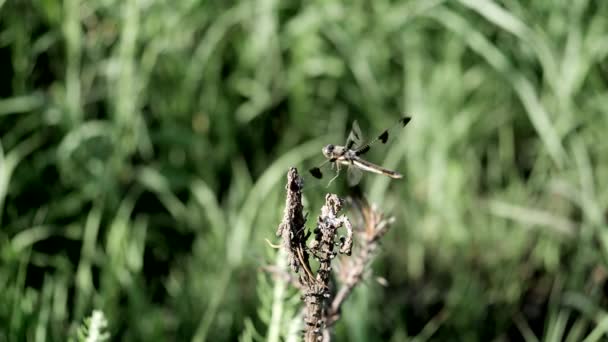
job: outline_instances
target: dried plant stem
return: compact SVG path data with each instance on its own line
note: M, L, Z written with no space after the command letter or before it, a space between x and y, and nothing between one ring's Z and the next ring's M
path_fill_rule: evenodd
M379 238L385 234L393 219L386 219L377 209L371 208L364 200L356 203L363 216L363 228L355 231L347 216L339 214L343 206L343 201L336 194L327 194L314 230L307 233L305 227L306 217L303 212L302 199L302 181L295 168L291 168L288 173L286 204L283 220L279 226L276 234L282 238L282 246L287 253L287 259L292 271L298 275L297 279L289 275L281 274L280 270L267 267L268 271L281 275L301 291L305 306L303 312L305 325L304 340L308 342L329 341L331 336L330 329L340 318L340 308L353 290L362 280L365 271L377 249ZM352 258L343 261L337 278L340 280L340 290L336 293L332 292L332 263L339 253L350 257L354 243L353 238L355 234L360 238L361 246L358 253ZM320 263L315 273L311 268L309 260L311 255ZM339 228L344 228L346 234L336 239ZM313 233L314 237L309 245L305 244ZM339 246L338 251L334 250L334 246Z

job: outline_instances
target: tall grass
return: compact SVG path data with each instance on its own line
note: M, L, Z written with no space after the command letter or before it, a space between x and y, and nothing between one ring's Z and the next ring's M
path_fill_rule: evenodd
M406 174L402 182L366 175L363 186L368 197L398 218L375 270L391 284L385 289L372 282L355 293L337 330L337 340L502 340L591 341L606 339L606 315L608 171L606 58L608 53L608 4L601 1L337 1L331 2L229 1L0 1L0 42L4 81L0 87L0 340L63 340L76 335L81 322L94 308L105 312L111 337L126 340L274 340L294 330L295 300L281 306L277 299L290 294L259 273L258 266L275 261L263 239L272 238L281 214L284 175L290 165L304 169L318 160L321 145L340 141L350 121L356 118L368 133L379 131L404 112L414 117L410 126L386 151L371 153L370 159ZM312 184L307 197L311 208L320 207L323 189ZM329 191L345 192L339 184Z

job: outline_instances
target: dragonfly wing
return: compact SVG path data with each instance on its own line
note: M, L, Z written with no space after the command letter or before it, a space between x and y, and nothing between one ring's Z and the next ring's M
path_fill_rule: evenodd
M363 171L356 166L354 165L350 165L347 170L347 177L348 185L352 187L353 186L357 185L360 181L362 177L363 173Z
M328 165L329 165L330 160L325 160L324 162L317 166L310 169L309 168L309 173L314 177L318 179L322 179L323 178L323 174L326 170Z
M356 152L358 156L362 155L369 151L372 146L380 140L382 144L386 144L390 137L392 137L397 129L405 127L410 121L412 117L402 117L391 127L385 130L365 145L359 147Z
M357 121L353 121L353 122L351 130L347 138L346 144L345 145L347 149L350 149L357 148L361 145L363 140L363 136L360 128Z

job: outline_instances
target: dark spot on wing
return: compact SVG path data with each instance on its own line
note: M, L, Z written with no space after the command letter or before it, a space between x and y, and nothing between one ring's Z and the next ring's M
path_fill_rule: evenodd
M352 148L354 144L354 141L353 140L349 140L346 146L346 150L347 148L348 150Z
M411 118L412 117L403 117L400 121L402 125L402 127L404 127L410 122Z
M315 178L320 179L322 178L322 174L319 168L317 167L313 167L315 168L311 168L309 171Z
M361 150L356 151L356 154L357 156L362 155L364 154L370 150L370 146L368 145L367 145L360 149Z
M352 132L355 138L358 139L360 138L356 131L353 130Z
M387 141L389 136L388 131L389 130L385 130L382 134L379 135L378 139L382 141L382 142L384 145Z

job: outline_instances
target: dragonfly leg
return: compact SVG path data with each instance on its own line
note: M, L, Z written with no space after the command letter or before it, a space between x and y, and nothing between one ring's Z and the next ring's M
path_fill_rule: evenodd
M327 187L329 187L333 181L337 179L339 177L341 168L340 169L340 165L338 163L334 163L336 168L336 175L331 179L327 185Z

